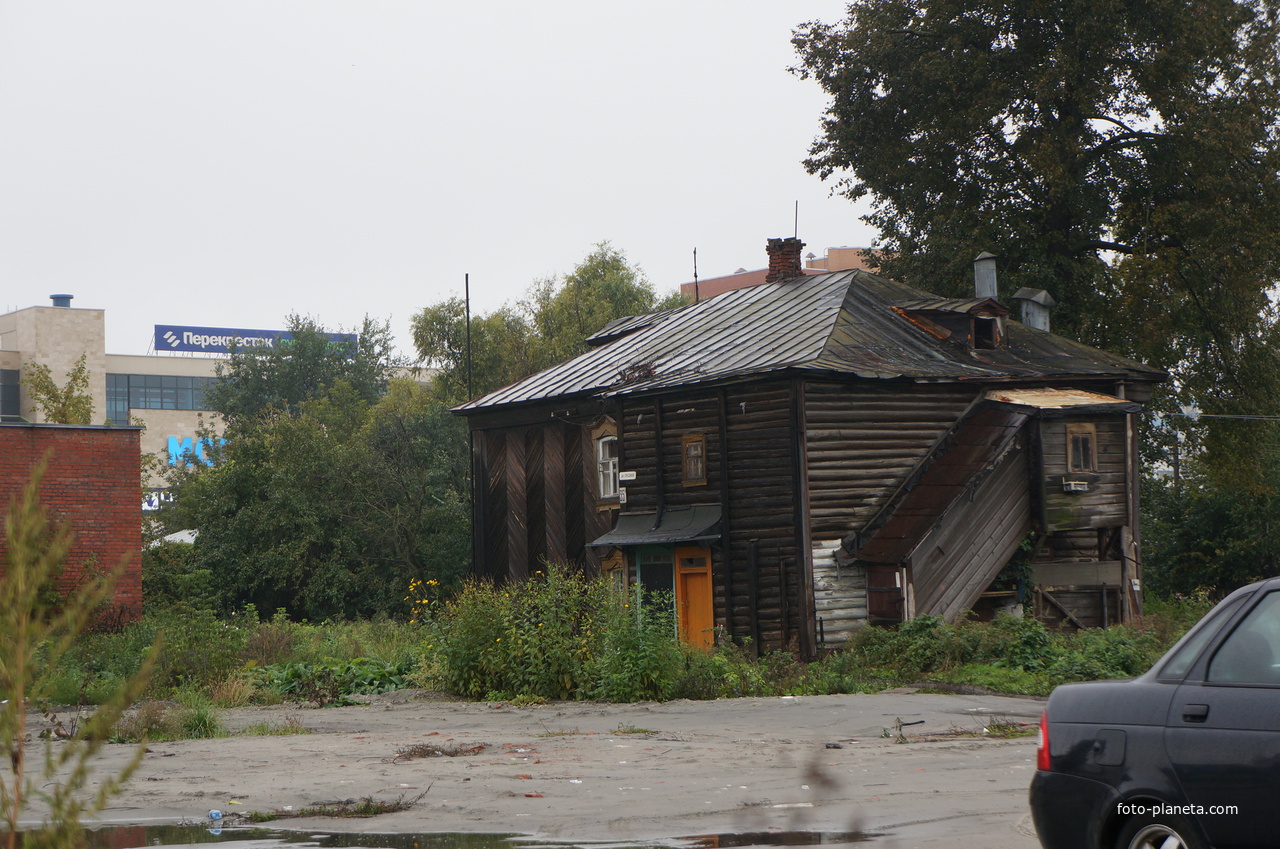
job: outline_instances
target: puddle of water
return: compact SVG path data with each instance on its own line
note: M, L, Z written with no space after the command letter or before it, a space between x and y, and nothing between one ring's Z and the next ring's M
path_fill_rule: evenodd
M292 849L296 847L319 847L323 849L577 849L725 849L735 849L739 847L798 846L867 842L883 835L861 832L820 832L816 831L750 832L684 836L649 842L579 842L548 840L519 834L445 833L396 834L295 832L274 829L237 827L215 828L199 825L141 825L104 827L87 832L86 849L143 849L147 847L171 847L213 843L234 843L237 849Z

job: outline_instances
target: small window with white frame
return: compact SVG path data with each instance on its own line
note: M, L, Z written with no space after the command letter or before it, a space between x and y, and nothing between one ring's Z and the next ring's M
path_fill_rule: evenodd
M616 435L607 434L595 440L597 467L597 497L601 499L616 499L619 495L618 439Z

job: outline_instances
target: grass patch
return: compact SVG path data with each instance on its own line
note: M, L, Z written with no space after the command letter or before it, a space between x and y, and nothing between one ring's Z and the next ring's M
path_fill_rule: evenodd
M1016 720L1006 717L993 716L989 717L975 717L976 726L972 728L954 726L947 731L926 733L914 739L922 741L930 741L959 738L970 739L1014 739L1035 736L1038 732L1038 723Z
M237 736L282 736L306 734L313 733L311 729L303 725L300 720L291 716L275 724L265 721L249 725L237 732Z
M616 728L610 733L622 735L631 734L649 734L656 733L654 730L623 723Z
M936 682L967 687L972 690L1024 695L1047 695L1055 686L1049 675L1043 672L1032 672L1016 668L991 666L983 663L971 663L930 675L930 683ZM939 687L939 691L954 691L956 687L945 688Z
M424 758L439 757L456 757L477 755L487 748L487 744L466 744L443 742L445 743L418 743L398 748L394 761L401 761Z
M543 732L536 735L537 737L546 738L577 735L581 733L577 727L570 729L547 729Z
M225 737L228 733L221 721L216 709L197 693L189 691L183 694L183 702L176 704L154 700L141 702L135 709L121 718L112 729L108 740L117 743L136 743L146 741L168 741L186 739L199 739Z

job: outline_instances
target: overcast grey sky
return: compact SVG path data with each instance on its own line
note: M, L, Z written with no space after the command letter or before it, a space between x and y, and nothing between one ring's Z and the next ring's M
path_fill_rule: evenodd
M474 308L483 312L520 297L533 280L570 271L601 239L625 251L661 292L691 278L694 247L701 278L764 266L766 237L792 235L794 203L799 200L799 235L819 256L827 246L868 244L873 235L855 208L801 166L826 101L817 85L790 76L792 27L806 20L841 18L842 0L729 0L401 2L397 0L2 0L0 9L0 308L47 304L51 292L74 293L74 306L106 308L108 352L144 353L157 323L271 329L295 310L334 328L352 329L365 314L391 321L399 344L409 351L408 321L419 308L462 291L464 273L470 272Z

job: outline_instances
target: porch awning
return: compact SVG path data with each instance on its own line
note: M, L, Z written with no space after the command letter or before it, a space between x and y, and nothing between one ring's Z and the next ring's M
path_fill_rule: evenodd
M1142 406L1132 401L1080 389L1063 389L1043 388L989 390L986 394L987 400L1011 408L1022 410L1043 418L1083 415L1100 415L1141 412Z
M718 527L721 517L721 507L717 505L697 505L688 507L668 507L660 514L656 511L619 514L615 528L592 542L591 546L610 546L614 547L716 540L720 536Z

